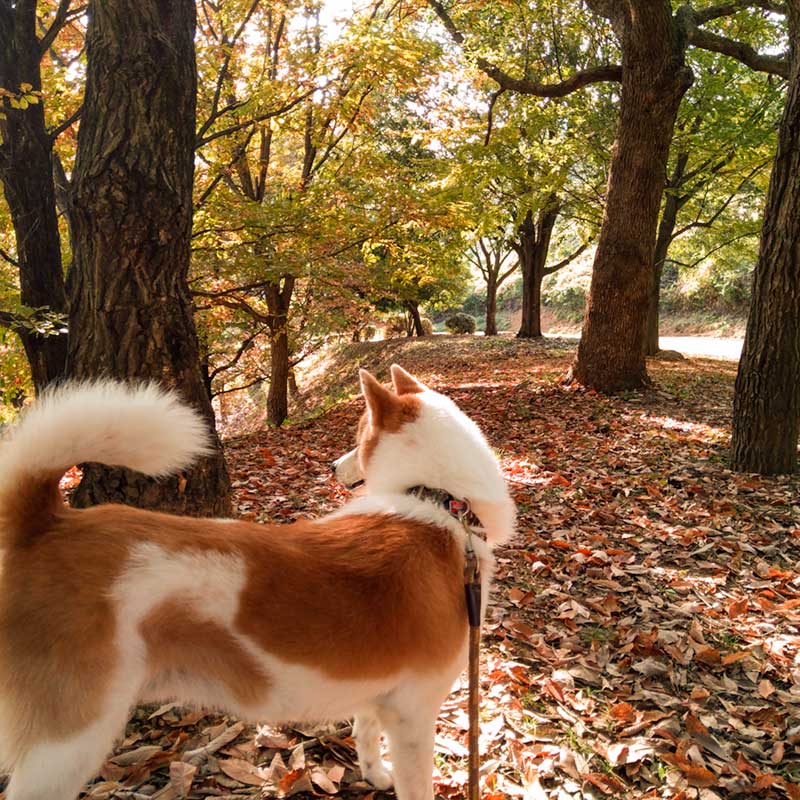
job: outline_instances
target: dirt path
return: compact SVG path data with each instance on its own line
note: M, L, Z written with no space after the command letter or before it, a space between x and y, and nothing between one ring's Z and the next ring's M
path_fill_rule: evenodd
M739 338L728 338L677 336L679 337L660 337L660 344L663 349L675 350L689 356L702 356L737 361L741 354L743 340Z
M687 356L700 356L725 360L738 361L741 354L743 339L739 338L724 338L701 336L661 336L660 341L661 348L667 350L675 350ZM571 334L559 333L551 335L554 338L580 339L580 334Z

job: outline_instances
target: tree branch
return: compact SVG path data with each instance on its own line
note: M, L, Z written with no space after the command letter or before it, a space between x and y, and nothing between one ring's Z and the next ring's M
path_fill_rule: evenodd
M542 97L563 97L588 85L610 81L619 82L622 78L622 67L618 65L604 65L581 71L558 83L552 84L545 84L525 79L514 78L498 67L482 57L477 57L475 63L484 73L498 84L502 89ZM427 0L429 5L440 19L453 40L460 45L464 45L465 37L458 29L447 11L439 0Z
M217 391L212 390L211 394L212 398L226 394L244 390L253 386L264 382L270 379L265 375L261 375L243 385Z
M746 8L758 7L774 13L786 13L786 8L782 4L770 2L770 0L735 0L733 2L699 10L693 10L694 18L697 24L701 25L709 21L723 17L733 15Z
M58 137L75 123L81 116L83 112L83 106L81 105L68 117L50 131L48 133L51 143L55 141Z
M789 76L789 68L788 57L761 55L749 44L730 39L699 28L695 22L695 12L693 12L688 27L688 40L691 45L709 51L726 55L739 61L754 70L777 75L787 80Z
M228 48L226 53L217 78L209 116L198 132L196 137L201 139L217 118L226 112L229 108L219 111L219 103L223 87L234 51L234 46L243 32L248 22L259 4L260 0L253 0L233 36L229 41L226 36L221 43Z
M584 243L570 255L553 265L543 269L543 273L545 276L553 273L568 265L584 252L589 246L588 242Z
M238 131L255 124L275 117L287 112L306 99L318 90L324 90L327 86L321 87L313 86L301 95L288 102L282 106L269 112L253 117L241 123L233 125L209 135L203 137L197 136L195 147L197 148L201 147L216 139ZM218 113L218 117L235 107L239 107L245 104L246 101L242 101L227 107Z
M0 247L0 256L7 262L13 266L18 268L20 266L19 261L12 256L6 251Z
M484 141L484 146L489 146L493 124L493 113L494 107L498 99L506 90L501 87L492 94L487 109L487 128Z
M210 372L209 377L209 381L213 381L219 374L232 368L236 365L247 350L251 348L255 339L266 331L266 327L262 326L249 336L243 340L233 357L225 364L219 366Z
M698 265L712 254L733 243L741 239L760 235L758 230L744 232L726 240L714 247L697 259L692 262L683 262L671 259L666 259L675 265L689 268L693 268Z
M52 23L39 42L39 48L40 56L44 55L50 47L58 34L67 22L68 13L72 0L60 0L55 16Z

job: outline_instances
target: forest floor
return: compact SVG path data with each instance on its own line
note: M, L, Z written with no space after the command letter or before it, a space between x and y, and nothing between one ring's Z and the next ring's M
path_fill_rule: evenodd
M733 474L726 465L735 363L695 359L678 362L650 361L653 388L612 398L560 385L557 380L571 360L573 342L551 338L539 343L478 337L435 337L343 346L306 376L308 416L303 422L226 441L239 515L254 520L286 521L320 514L342 505L347 495L331 478L328 462L351 447L362 403L356 395L356 366L367 366L384 379L395 360L453 399L480 424L500 456L519 511L519 533L511 544L499 550L497 582L483 637L481 749L484 799L662 798L711 800L737 795L800 798L800 479ZM318 796L328 794L377 800L388 796L361 782L348 723L273 729L248 727L232 718L168 706L140 710L87 796L92 798ZM442 708L436 743L436 789L442 798L463 797L466 778L466 708L463 682ZM323 397L340 399L324 411Z

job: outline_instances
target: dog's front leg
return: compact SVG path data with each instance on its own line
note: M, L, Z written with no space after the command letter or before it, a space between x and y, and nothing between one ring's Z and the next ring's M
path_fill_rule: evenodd
M380 720L388 737L395 789L398 800L430 800L434 799L432 780L434 744L436 721L441 704L439 701L434 707L420 697L417 702L413 700L400 709L392 706L382 706L379 711Z

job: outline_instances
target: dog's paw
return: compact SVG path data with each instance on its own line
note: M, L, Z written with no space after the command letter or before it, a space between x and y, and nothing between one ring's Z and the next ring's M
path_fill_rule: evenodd
M376 789L383 790L389 790L393 785L393 779L390 771L385 764L379 764L363 770L364 779L373 785Z

